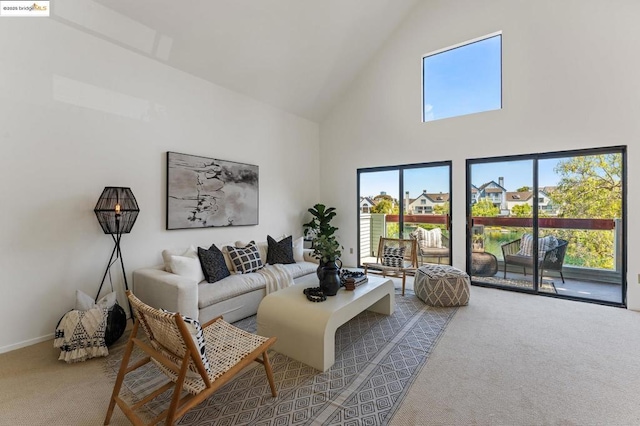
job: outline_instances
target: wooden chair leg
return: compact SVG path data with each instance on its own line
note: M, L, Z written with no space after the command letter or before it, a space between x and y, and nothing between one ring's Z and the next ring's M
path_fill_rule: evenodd
M405 287L406 277L406 273L407 272L403 271L402 280L402 296L406 295L405 294Z
M562 281L562 283L565 283L565 279L564 279L562 271L561 270L559 271Z
M136 322L130 335L127 344L116 380L105 419L104 425L109 425L116 403L116 399L119 395L128 366L131 354L132 353L134 344L133 339L136 337L138 329L138 322Z
M277 391L276 391L274 379L272 370L268 356L266 350L262 355L264 368L268 379L271 390L272 395L273 397L277 397Z

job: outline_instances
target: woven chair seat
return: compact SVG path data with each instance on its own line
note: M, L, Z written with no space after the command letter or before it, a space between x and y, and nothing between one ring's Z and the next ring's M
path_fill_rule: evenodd
M267 342L268 338L249 333L221 320L219 320L203 329L207 354L210 366L208 377L212 382L238 363L256 349ZM190 371L183 383L183 389L195 395L205 390L206 386L201 376ZM156 360L152 360L172 382L176 382L179 375Z

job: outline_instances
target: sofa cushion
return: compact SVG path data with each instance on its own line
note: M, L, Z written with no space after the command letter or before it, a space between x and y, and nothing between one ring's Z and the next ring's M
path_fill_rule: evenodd
M261 261L263 265L267 263L268 244L267 241L260 241L256 242L252 241L248 243L241 241L236 241L235 243L235 247L240 248L246 247L247 246L251 243L253 243L257 246Z
M200 262L197 256L195 258L182 256L178 256L172 255L170 262L171 269L173 273L184 277L190 278L194 280L198 283L205 279Z
M317 271L319 264L315 263L303 261L304 262L298 262L291 264L286 264L282 266L289 271L294 279L307 274L314 273Z
M217 282L216 285L209 285L205 283L198 285L198 308L202 309L219 302L236 297L249 292L265 288L266 284L266 279L262 274L256 273L238 274L231 275Z
M255 242L251 241L246 247L235 247L227 246L230 258L233 262L236 272L240 274L244 274L257 271L263 267L263 264Z
M173 249L166 249L162 251L162 255L164 263L165 271L174 273L171 267L171 256L175 255L176 256L181 256L185 257L198 258L197 249L193 246L187 248Z
M299 237L299 238L295 240L294 239L292 243L293 255L295 262L303 262L304 260L304 241L303 237Z
M293 252L292 237L290 236L278 241L277 241L268 235L267 238L268 247L267 258L267 263L272 265L277 264L290 264L295 263Z
M230 272L225 262L223 253L217 248L215 244L212 244L209 249L198 247L198 253L205 279L209 283L214 283L230 275Z

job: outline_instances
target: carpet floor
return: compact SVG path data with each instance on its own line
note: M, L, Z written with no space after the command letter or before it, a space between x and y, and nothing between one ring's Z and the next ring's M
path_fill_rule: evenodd
M446 326L456 312L456 308L435 308L427 306L409 290L403 298L397 288L395 313L390 316L364 311L336 331L336 362L328 371L322 372L273 351L269 353L279 397L271 397L263 366L257 365L246 370L204 402L190 411L178 421L179 425L265 425L353 424L386 425L401 404L405 394L425 363ZM127 376L124 383L129 395L143 395L165 383L166 379L154 365L148 365ZM150 415L156 415L169 406L170 391L146 406ZM255 316L234 324L250 332L256 332ZM106 365L112 376L117 372L122 354L115 354Z

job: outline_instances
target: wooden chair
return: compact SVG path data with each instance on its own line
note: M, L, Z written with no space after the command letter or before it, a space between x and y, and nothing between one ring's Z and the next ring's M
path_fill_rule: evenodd
M272 372L267 353L270 346L276 341L275 337L267 338L246 332L224 321L219 316L200 327L197 323L184 318L179 313L171 313L150 307L142 302L127 290L127 294L136 320L127 344L119 372L117 376L104 424L109 424L116 403L133 424L140 425L145 424L135 411L169 389L174 388L170 406L148 424L155 425L164 419L166 425L171 425L189 410L206 399L245 367L255 361L263 364L273 397L277 396ZM119 395L125 375L141 367L151 361L168 377L169 382L140 399L137 403L128 406ZM144 358L129 365L130 357L135 345L147 354ZM137 337L140 327L148 339L148 343ZM204 357L197 344L204 344Z
M558 244L555 248L544 251L544 256L540 256L538 260L538 264L541 286L544 271L554 270L559 272L562 282L565 282L562 271L563 264L568 245L568 241L562 239L558 239ZM503 270L504 278L506 278L507 267L509 264L523 267L523 273L526 277L526 267L533 268L533 256L526 256L519 254L521 243L521 238L502 245L501 247L503 254Z
M415 272L418 267L417 254L417 243L416 239L401 239L380 237L377 255L376 262L364 262L365 275L371 270L371 272L379 272L385 277L388 275L397 276L402 278L402 294L404 297L405 291L406 274ZM387 248L403 250L401 262L398 266L391 266L384 256L385 248Z

